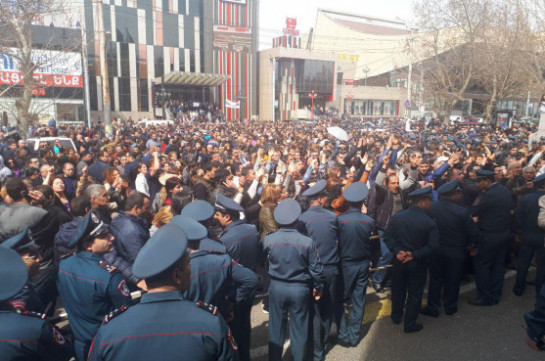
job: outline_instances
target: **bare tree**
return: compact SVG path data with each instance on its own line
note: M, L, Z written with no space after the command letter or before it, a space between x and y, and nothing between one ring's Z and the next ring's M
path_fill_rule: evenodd
M424 87L426 92L434 101L438 113L448 116L457 102L463 100L468 89L477 89L486 94L484 117L489 118L499 101L510 96L519 96L527 93L535 82L532 78L542 69L541 52L536 52L536 33L530 20L529 0L430 0L417 2L415 14L419 14L419 25L427 34L421 37L421 47L426 60L421 63L424 73Z
M18 91L14 91L14 87L8 87L3 90L0 96L11 92L16 94L17 99L15 103L17 124L20 135L26 137L31 119L31 115L29 111L31 107L33 96L33 92L36 86L36 81L34 77L34 72L42 65L33 61L33 22L38 18L48 14L58 13L62 11L62 2L57 0L0 0L0 32L4 38L0 42L0 53L7 54L17 62L19 70L22 74L22 83L16 84Z
M447 120L452 110L457 102L463 100L463 96L470 85L475 73L475 54L476 40L483 27L482 19L476 15L481 7L481 2L477 0L430 0L416 2L415 11L418 16L418 26L423 34L419 39L420 58L423 59L419 65L423 80L423 87L428 97L432 99L435 111L443 121Z
M490 116L499 101L508 97L526 94L532 81L529 71L532 62L533 44L532 40L534 35L528 21L529 15L524 3L519 0L498 0L494 1L485 1L481 15L487 26L479 38L480 50L478 54L479 77L475 80L489 95L484 116Z

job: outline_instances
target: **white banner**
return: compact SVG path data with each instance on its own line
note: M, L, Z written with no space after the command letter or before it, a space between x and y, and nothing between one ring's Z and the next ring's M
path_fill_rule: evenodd
M34 73L34 78L36 82L36 86L77 87L83 87L82 78L82 66L81 53L56 51L39 49L33 49L31 56L32 62L39 66ZM17 60L9 53L16 53L18 49L12 48L7 53L0 53L0 84L15 85L23 85L23 74L20 70L20 66Z
M244 5L246 4L246 0L221 0L224 2L229 2L237 4L244 4Z
M226 105L224 105L228 108L235 109L240 109L240 101L235 102L231 101L228 99L226 99Z

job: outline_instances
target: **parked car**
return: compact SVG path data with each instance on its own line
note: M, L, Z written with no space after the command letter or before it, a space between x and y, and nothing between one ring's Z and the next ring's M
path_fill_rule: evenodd
M76 146L71 138L65 137L44 137L40 138L30 138L25 141L27 147L35 152L37 152L39 148L41 143L45 142L49 144L50 147L53 148L55 141L58 140L60 141L60 145L64 148L71 148L77 152Z

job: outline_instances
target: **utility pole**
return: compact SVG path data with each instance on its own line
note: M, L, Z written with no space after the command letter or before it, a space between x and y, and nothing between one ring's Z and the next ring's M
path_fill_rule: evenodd
M270 56L270 59L272 63L272 119L273 125L275 122L275 103L276 105L275 98L275 87L276 67L276 59L274 56Z
M106 36L104 28L103 8L103 4L102 0L96 0L97 6L98 28L99 41L100 55L100 67L101 71L103 100L104 122L105 127L110 127L111 123L111 107L110 96L109 83L108 68L106 56Z
M413 32L411 29L411 35L409 41L409 67L408 71L407 88L407 99L411 104L412 79L413 57ZM410 107L412 105L409 105L409 106L406 110L406 117L409 118L411 117L411 111Z

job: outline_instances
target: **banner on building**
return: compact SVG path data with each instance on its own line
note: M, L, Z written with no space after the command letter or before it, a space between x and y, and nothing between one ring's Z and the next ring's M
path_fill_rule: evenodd
M33 75L36 87L66 87L83 88L81 53L54 51L39 49L34 49L31 54L32 62L38 65ZM5 85L24 85L24 75L21 71L17 60L9 54L17 53L18 49L12 48L4 53L0 53L0 84Z
M227 108L234 109L240 109L240 101L234 102L228 99L225 100L225 105Z
M213 46L214 50L249 53L252 47L252 29L247 27L239 27L223 25L214 25L213 30Z

